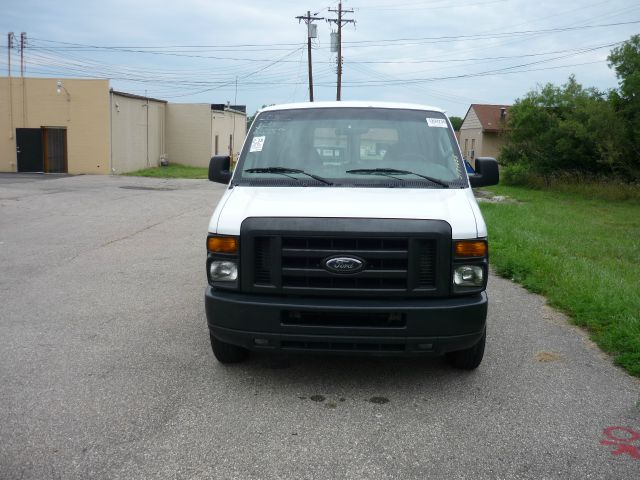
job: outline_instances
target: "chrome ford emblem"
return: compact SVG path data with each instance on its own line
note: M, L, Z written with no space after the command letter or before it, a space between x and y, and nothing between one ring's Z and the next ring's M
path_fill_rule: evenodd
M337 256L333 257L330 257L322 261L322 265L329 271L334 273L347 274L360 272L365 266L365 261L357 257L345 256Z

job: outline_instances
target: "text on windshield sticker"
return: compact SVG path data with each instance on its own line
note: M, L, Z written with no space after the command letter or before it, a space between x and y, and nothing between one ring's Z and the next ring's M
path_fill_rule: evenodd
M428 126L430 127L449 128L445 119L435 118L426 118Z

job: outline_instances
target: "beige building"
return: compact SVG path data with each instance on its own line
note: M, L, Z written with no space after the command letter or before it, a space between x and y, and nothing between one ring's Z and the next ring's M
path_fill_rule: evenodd
M160 165L162 160L196 166L206 166L211 156L215 154L238 153L246 134L246 116L241 107L228 108L223 105L197 104L171 104L166 101L113 91L106 80L0 77L0 172L39 172L85 174L122 173Z
M466 114L460 129L458 136L463 155L475 168L475 159L478 157L492 157L497 158L504 141L503 133L506 127L506 119L510 105L496 105L472 104Z
M110 145L109 82L105 80L84 80L66 79L62 81L44 78L15 78L1 77L0 85L0 172L37 171L107 174L110 170Z
M111 147L110 160L110 171L115 174L133 171L145 168L158 166L161 160L168 157L165 142L166 130L165 125L168 106L166 101L119 92L111 91L110 96L110 143Z
M167 113L167 146L170 161L181 164L203 167L207 167L212 156L217 155L229 155L236 159L246 135L246 113L240 110L236 110L237 106L228 107L221 104L168 104Z

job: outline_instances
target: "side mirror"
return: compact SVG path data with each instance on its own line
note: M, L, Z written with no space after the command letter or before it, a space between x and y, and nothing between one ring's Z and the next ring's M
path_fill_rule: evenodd
M231 161L229 156L213 156L210 161L208 173L208 177L210 181L224 184L228 184L230 181L232 176L232 172L230 170L230 165Z
M475 174L468 174L471 187L478 187L494 185L498 184L499 180L499 175L498 164L495 158L488 157L478 157L475 162Z

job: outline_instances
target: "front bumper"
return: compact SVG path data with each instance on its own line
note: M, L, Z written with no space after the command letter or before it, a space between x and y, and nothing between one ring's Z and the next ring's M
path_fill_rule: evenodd
M487 297L485 292L471 296L442 299L390 298L383 299L300 297L287 297L247 294L218 290L208 286L205 293L205 306L210 333L221 341L258 351L330 352L343 354L408 355L441 354L471 347L480 340L486 327ZM375 319L384 318L388 313L401 321L383 325L376 321L367 322L368 317ZM296 324L296 318L312 319L304 324ZM357 318L359 322L349 322L350 317Z

